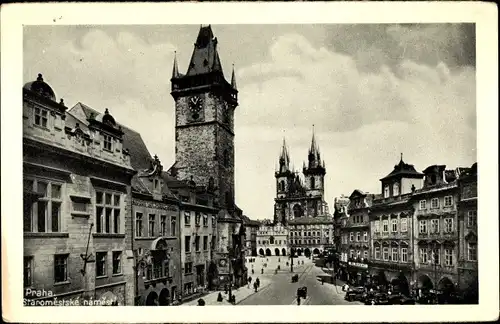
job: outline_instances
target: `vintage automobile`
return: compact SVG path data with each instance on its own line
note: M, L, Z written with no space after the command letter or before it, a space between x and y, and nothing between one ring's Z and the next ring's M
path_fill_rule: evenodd
M351 289L350 289L346 292L345 297L344 299L348 301L362 301L365 296L365 291L364 287L355 287Z
M306 298L307 296L307 287L304 286L297 289L297 296L302 298Z
M298 282L299 277L298 274L294 274L296 275L292 276L291 281L292 283L297 282Z

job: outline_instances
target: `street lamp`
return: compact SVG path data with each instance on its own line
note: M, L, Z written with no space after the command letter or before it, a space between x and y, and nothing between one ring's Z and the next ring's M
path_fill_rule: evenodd
M293 263L295 251L294 247L291 247L290 253L291 265L291 273L293 273Z

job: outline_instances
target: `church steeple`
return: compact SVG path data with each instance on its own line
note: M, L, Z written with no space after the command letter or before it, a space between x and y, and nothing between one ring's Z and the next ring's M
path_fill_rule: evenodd
M318 146L316 142L314 128L314 124L313 126L312 139L310 148L308 154L309 168L317 167L321 167L321 162L320 151Z
M237 89L235 74L234 65L233 63L232 75L231 80L231 86L234 88L232 89Z
M172 78L178 78L180 76L178 66L176 55L176 50L174 53L174 58L172 74Z
M288 151L286 144L285 138L283 138L283 141L282 148L279 160L279 171L282 172L289 171L290 169L290 159Z

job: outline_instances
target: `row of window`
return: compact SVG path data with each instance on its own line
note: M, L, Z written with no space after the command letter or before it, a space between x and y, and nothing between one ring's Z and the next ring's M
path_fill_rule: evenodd
M360 233L362 232L355 232L357 233L351 232L349 234L349 241L352 242L368 242L368 232L364 231L366 232ZM343 244L347 244L347 236L346 234L342 236ZM363 237L361 239L361 235L362 233Z
M374 249L374 256L375 260L380 260L397 262L401 259L401 262L408 262L408 248L404 247L399 248L395 247L391 248L390 252L388 247L383 247L381 256L381 248L377 246Z
M192 242L192 237L190 236L185 236L184 239L184 248L186 253L190 253L192 251L191 246ZM201 236L195 234L194 239L194 248L195 252L200 252L201 250L200 240ZM203 251L208 251L209 247L209 239L208 235L204 235L206 236L203 236ZM212 236L211 247L211 249L215 249L216 236Z
M36 201L31 204L24 204L24 211L23 228L25 232L37 232L41 233L50 232L62 232L61 222L62 190L62 183L47 180L35 179L24 179L23 183L25 190L36 193L40 196ZM121 203L122 195L115 192L100 190L95 191L95 220L97 233L113 233L118 234L121 230ZM88 213L87 203L80 201L72 201L72 212Z
M286 240L271 240L269 241L265 240L261 241L259 240L258 239L257 244L262 245L271 245L275 244L277 245L286 244Z
M375 225L374 230L375 233L388 233L389 231L389 219L388 221L387 219L382 221L382 229L381 226L381 222L378 220L375 221L374 224ZM404 217L406 218L400 218L399 223L399 228L401 232L407 232L408 230L408 218ZM395 233L398 232L398 220L397 218L393 218L392 220L391 218L391 232Z
M432 198L431 200L430 207L431 209L435 209L440 207L440 202L439 198ZM444 207L449 207L453 205L453 196L445 196L444 199ZM424 210L427 209L427 200L420 200L419 203L419 208L420 210Z
M303 244L321 244L319 239L313 240L315 239L307 239L301 240L303 239L300 239L296 240L291 240L292 244L300 245ZM329 244L329 239L327 238L324 240L325 244ZM303 242L305 243L302 243Z
M419 223L419 233L421 234L425 234L429 233L431 234L436 233L440 233L439 219L432 219L430 220L420 220ZM454 229L454 222L453 218L446 218L443 220L444 224L444 233L453 233Z
M351 217L353 225L354 224L362 224L364 222L364 218L363 215L355 215Z
M292 237L295 236L302 236L302 234L303 232L303 236L307 236L311 237L311 236L315 237L319 237L321 234L321 232L320 231L306 232L296 231L298 232L290 232L290 236ZM328 236L330 232L326 231L324 233L325 236Z
M63 283L69 281L68 272L68 263L70 254L56 254L54 257L54 264L53 275L54 283ZM96 258L95 277L106 277L108 268L108 252L96 252ZM34 261L34 256L24 256L24 287L29 287L33 285ZM122 273L122 251L112 251L112 275L118 275Z
M368 250L364 250L362 255L361 250L350 250L350 258L359 258L368 259L368 254L369 254Z
M34 110L34 124L37 126L47 129L49 128L48 118L49 114L49 110L39 107L35 107ZM105 150L113 152L113 140L114 140L112 136L103 133L102 136L102 148Z
M441 260L440 255L441 257L440 249L420 248L419 251L419 259L421 264L426 264L441 265ZM445 265L448 266L453 266L453 249L450 249L446 248L445 250L444 248Z
M195 226L200 226L201 224L205 227L209 227L209 218L207 214L198 212L194 212L195 214L194 221L195 219ZM191 213L193 212L189 211L185 211L184 214L184 226L191 226L192 224ZM216 221L215 216L211 216L212 222L213 229L216 225Z
M176 230L176 216L171 216L169 223L167 215L161 215L160 217L159 232L156 231L156 223L157 221L156 214L148 214L148 222L147 233L145 230L143 223L144 219L144 215L140 212L136 212L135 219L135 225L136 237L156 237L157 235L162 236L171 236L175 237L177 233ZM170 223L170 229L169 231L166 224Z
M294 225L290 227L295 230L321 230L321 227L317 225Z

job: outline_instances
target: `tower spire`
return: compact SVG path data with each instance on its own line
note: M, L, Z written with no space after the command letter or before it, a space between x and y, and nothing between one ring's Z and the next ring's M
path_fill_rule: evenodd
M176 78L179 77L179 73L177 61L176 56L176 51L174 51L174 58L172 74L172 78Z
M288 171L289 169L290 158L289 156L288 149L287 149L285 137L283 137L283 141L282 148L280 156L280 171Z
M232 65L233 69L232 70L231 85L234 89L237 89L236 80L235 75L234 64Z

